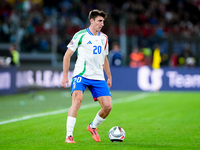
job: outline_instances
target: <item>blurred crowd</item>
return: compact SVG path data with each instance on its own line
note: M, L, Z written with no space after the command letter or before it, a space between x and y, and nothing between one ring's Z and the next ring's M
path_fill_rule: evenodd
M153 68L154 69L159 69L162 65L162 67L166 66L175 67L179 67L192 68L196 66L200 66L197 63L197 57L192 53L191 48L189 43L186 43L183 49L180 54L173 53L170 57L165 53L162 54L161 51L160 46L156 44L153 47L153 49L151 49L147 47L140 47L142 48L137 47L133 47L131 52L129 55L129 66L132 68L138 68L144 66L148 66ZM122 63L124 58L121 52L120 46L119 43L115 42L114 42L110 51L109 56L108 58L111 66L113 66L118 67L123 65L123 63Z
M21 52L50 52L52 48L52 44L56 46L57 53L63 54L66 50L66 45L70 40L74 34L76 32L88 26L88 12L93 9L101 9L108 13L108 18L103 29L103 30L109 37L110 43L116 46L115 41L119 42L120 28L120 19L125 18L126 20L126 34L128 37L137 36L143 38L177 36L190 37L200 36L200 0L126 0L122 1L106 0L96 1L98 0L58 0L55 2L46 0L0 0L0 43L19 43ZM122 64L121 62L117 61L115 62ZM119 57L119 54L114 56Z

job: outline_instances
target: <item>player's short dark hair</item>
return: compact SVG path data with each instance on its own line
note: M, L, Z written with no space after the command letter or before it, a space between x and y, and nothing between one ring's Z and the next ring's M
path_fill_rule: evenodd
M92 19L94 19L95 20L97 16L102 16L105 20L107 17L107 13L103 12L105 11L95 9L93 11L92 9L89 13L89 17L88 15L89 20Z

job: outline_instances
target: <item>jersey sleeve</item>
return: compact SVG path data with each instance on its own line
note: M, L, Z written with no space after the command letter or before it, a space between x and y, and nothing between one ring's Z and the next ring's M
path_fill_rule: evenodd
M68 48L75 52L78 47L78 45L79 37L75 38L76 34L75 34L68 45L67 44L67 48Z

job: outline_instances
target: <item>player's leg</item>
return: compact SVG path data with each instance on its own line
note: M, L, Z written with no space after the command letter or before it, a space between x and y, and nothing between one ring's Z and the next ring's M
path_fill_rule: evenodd
M85 83L84 78L83 78L80 76L76 76L75 78L74 76L71 87L72 99L72 104L68 112L67 124L66 125L67 131L66 140L69 139L67 143L73 143L75 142L70 142L70 139L73 139L73 132L76 121L77 113L80 107L81 107L81 103L83 98L83 94L86 86Z
M98 100L102 108L98 113L99 116L104 119L108 116L112 108L112 101L111 96L101 96L103 97L99 97Z
M93 138L96 142L100 142L100 138L96 130L97 130L97 126L101 124L109 114L112 108L112 101L110 91L106 82L104 81L95 81L97 82L92 82L92 86L89 88L93 96L94 100L98 100L102 108L96 115L93 121L89 124L87 128L90 133L91 133Z
M75 143L73 139L73 132L76 121L77 113L80 107L81 107L81 103L83 98L83 94L82 91L78 90L76 92L75 90L72 94L72 104L68 112L67 125L67 133L65 142L68 143Z
M87 128L90 133L91 133L93 138L96 142L100 142L100 138L97 132L97 126L101 124L106 118L109 114L112 108L112 103L111 96L100 96L102 97L98 97L98 100L102 108L96 115L94 119L91 124L89 124Z
M81 90L77 90L73 92L72 95L72 104L68 112L68 116L70 116L76 118L77 117L77 113L79 109L81 106L82 101L83 97L83 92Z
M112 108L112 101L111 96L102 96L97 98L102 108L97 114L93 121L91 125L92 128L95 128L104 121L109 114Z
M109 114L112 108L112 101L111 97L110 90L106 82L107 81L98 81L93 83L94 85L94 87L90 89L92 93L94 100L96 97L99 102L102 108L97 114L94 120L91 124L92 127L95 128L101 123L102 123Z
M76 121L77 113L79 109L81 106L81 104L83 97L82 91L76 90L78 91L74 91L72 95L72 104L68 112L67 125L67 136L71 136L69 135L73 136L73 132Z

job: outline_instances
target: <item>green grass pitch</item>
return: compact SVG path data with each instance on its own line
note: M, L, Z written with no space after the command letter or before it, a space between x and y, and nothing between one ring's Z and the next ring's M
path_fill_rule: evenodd
M49 90L45 91L37 91L24 94L18 94L6 96L0 96L0 149L5 150L69 150L73 149L90 150L90 149L97 150L115 150L119 149L128 150L143 150L154 149L171 150L200 149L200 92L148 92L150 93L142 92L112 91L113 108L109 116L98 128L99 128L98 132L101 138L101 142L97 143L93 140L91 134L86 130L87 126L93 119L100 108L98 102L93 102L92 97L89 91L85 91L81 109L79 110L74 132L74 139L77 144L69 144L65 143L67 108L69 108L71 104L71 97L68 90ZM108 130L114 126L120 126L125 129L126 135L124 142L110 142L108 138ZM3 122L18 118L19 119L25 117L20 121L12 122L4 124ZM49 113L57 110L64 110L63 112L52 115ZM45 116L30 118L36 114L39 115L43 113L47 114Z

